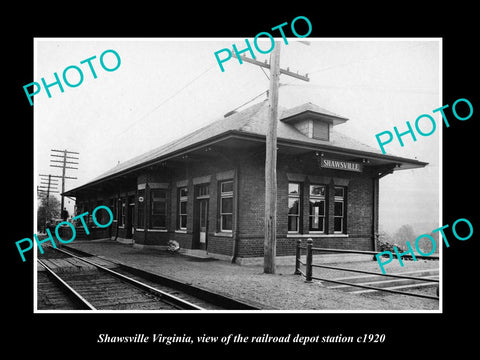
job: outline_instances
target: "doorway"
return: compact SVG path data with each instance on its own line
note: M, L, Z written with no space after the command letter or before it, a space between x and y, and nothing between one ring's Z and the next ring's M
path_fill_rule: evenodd
M208 246L208 231L209 197L209 184L204 184L198 185L195 188L194 231L194 239L192 248L196 249L207 250Z
M126 237L127 239L131 239L133 238L134 228L134 216L135 206L134 197L129 196L128 199L128 205L126 221L125 227L126 231Z

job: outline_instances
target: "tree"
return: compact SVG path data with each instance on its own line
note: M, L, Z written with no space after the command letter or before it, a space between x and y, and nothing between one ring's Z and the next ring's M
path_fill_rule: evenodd
M393 242L403 248L407 249L406 241L407 243L407 241L411 244L413 245L415 241L416 237L415 233L412 226L408 224L404 224L395 232L392 238Z
M38 230L44 231L46 223L54 219L59 218L60 212L60 201L53 195L48 198L48 208L47 205L47 200L46 196L41 199L41 202L37 210L37 224Z

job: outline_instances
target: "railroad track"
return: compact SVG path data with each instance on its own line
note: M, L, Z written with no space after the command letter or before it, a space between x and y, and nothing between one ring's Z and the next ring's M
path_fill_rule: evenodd
M86 254L78 255L66 250L51 247L46 249L42 259L38 257L37 285L38 299L37 306L39 310L50 309L81 310L211 310L234 309L258 309L257 307L241 302L235 299L182 283L176 283L157 275L135 269Z

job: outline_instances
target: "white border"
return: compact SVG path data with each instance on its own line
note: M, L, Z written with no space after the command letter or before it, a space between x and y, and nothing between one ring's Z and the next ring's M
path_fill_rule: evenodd
M203 310L199 311L191 310L96 310L37 310L37 246L33 246L34 260L33 289L34 313L50 313L54 314L67 313L94 314L99 313L120 314L124 313L161 314L211 314L234 313L273 314L290 314L294 313L305 314L316 314L345 313L349 314L368 313L432 313L436 314L443 313L443 249L439 240L440 251L439 256L439 310L433 310ZM439 104L443 105L443 89L442 85L443 63L443 38L439 37L404 38L343 38L287 38L289 42L300 41L383 41L387 42L400 41L438 41L439 47ZM122 38L34 38L34 78L38 80L37 69L37 43L43 41L112 41L147 41L151 42L160 41L208 41L245 40L241 38ZM36 190L38 174L36 150L37 146L37 126L34 106L34 169L33 173L34 223L33 233L36 234L37 224L36 210L38 205ZM443 198L442 194L443 188L443 181L442 177L443 169L442 159L443 143L443 126L439 126L440 130L439 139L439 224L443 225ZM283 38L274 38L279 41Z

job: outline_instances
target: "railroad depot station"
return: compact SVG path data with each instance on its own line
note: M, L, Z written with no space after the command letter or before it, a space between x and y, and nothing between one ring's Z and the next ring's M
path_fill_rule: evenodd
M90 221L93 209L100 205L107 205L112 211L114 220L111 226L102 229L89 224L90 234L86 235L80 222L76 224L77 238L85 240L110 239L142 248L166 249L170 239L179 243L181 253L204 253L217 258L241 263L248 258L264 258L265 146L269 101L263 101L238 112L232 113L177 140L120 164L84 185L66 191L64 195L76 198L76 215L89 211ZM425 162L383 154L378 150L337 132L335 127L349 120L311 103L307 103L290 109L279 107L277 166L277 256L294 255L297 239L312 238L316 247L375 251L375 239L378 231L379 179L397 170L425 167ZM101 211L106 216L98 222L108 223L108 213Z

